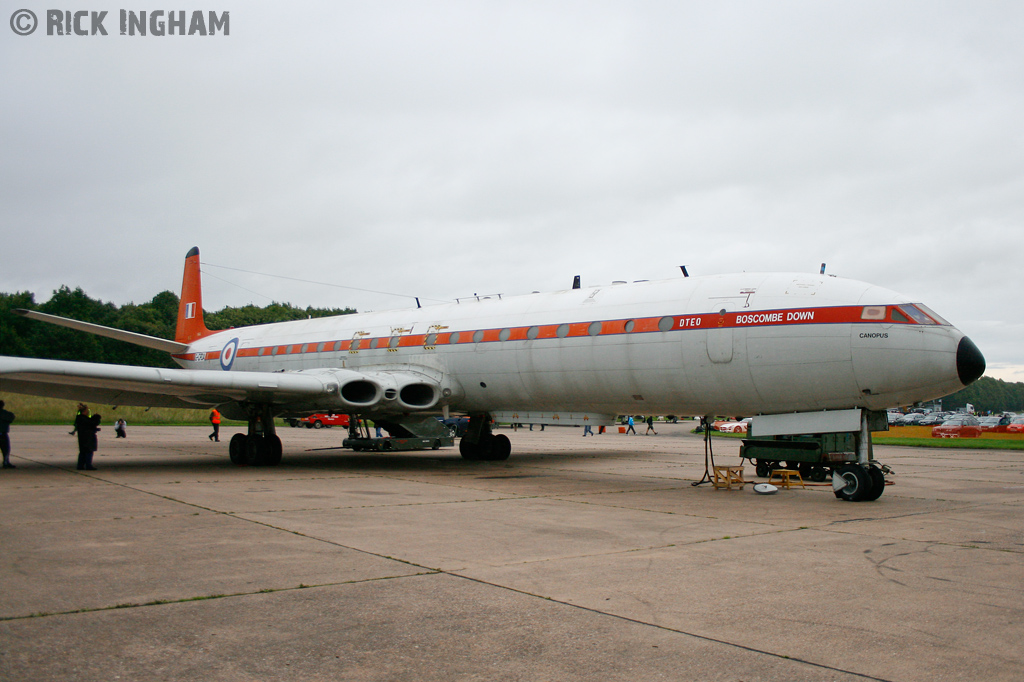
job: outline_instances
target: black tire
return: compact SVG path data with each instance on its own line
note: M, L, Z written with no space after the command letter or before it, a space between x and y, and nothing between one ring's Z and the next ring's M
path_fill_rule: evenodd
M496 461L500 461L507 460L511 453L511 443L508 437L502 433L494 436L491 444L489 460Z
M267 442L267 458L265 464L268 466L277 466L281 462L283 455L283 445L281 440L278 436L274 435L265 439Z
M309 429L313 428L313 424L312 424L308 422L304 424L306 428Z
M809 476L810 480L820 483L825 481L827 477L827 471L825 467L817 465L811 467Z
M872 483L871 476L865 468L856 464L849 464L836 469L833 474L833 485L837 485L837 477L844 486L834 491L835 497L848 501L863 501L872 489Z
M245 460L248 466L261 466L265 464L267 460L268 449L267 444L264 438L259 436L246 438Z
M771 468L771 463L765 460L758 460L756 466L755 470L758 477L766 478L770 477L772 466Z
M880 468L873 466L869 466L868 471L871 481L871 488L862 499L865 501L873 501L878 499L884 491L886 485L884 475Z
M470 443L464 436L459 443L459 448L462 458L471 461L479 461L485 458L484 455L484 449L481 443Z
M231 462L238 466L245 466L247 462L245 457L246 447L246 440L247 438L245 434L238 433L233 435L229 443L229 453Z
M440 440L435 440L432 446L432 450L437 450L440 448L441 444Z
M320 420L316 420L311 426L315 429L319 429L323 428L323 424Z

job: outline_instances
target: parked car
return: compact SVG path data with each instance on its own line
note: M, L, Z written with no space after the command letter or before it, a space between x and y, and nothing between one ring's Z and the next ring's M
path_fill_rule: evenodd
M931 432L932 437L950 438L957 438L980 437L982 432L978 419L969 415L952 416L940 425L934 427Z
M464 416L462 417L452 417L448 419L436 418L448 427L452 437L457 437L461 438L465 433L469 424L469 418Z
M984 432L1005 433L1011 421L1011 417L1004 415L993 415L979 418L979 424Z
M315 414L299 418L291 418L286 421L293 427L297 427L303 424L307 428L313 428L317 429L335 426L349 427L349 416L346 414Z
M751 418L746 418L742 420L717 421L712 424L713 428L723 433L747 433L749 429L749 425L752 420Z
M896 426L902 426L915 425L927 415L920 413L908 413L896 421Z
M917 422L917 425L922 426L934 426L942 424L946 421L954 416L953 414L945 412L933 412L925 416Z
M896 411L891 410L887 412L887 418L888 424L892 425L897 424L898 420L904 416L906 416L903 413Z
M1006 427L1006 433L1024 433L1024 415L1019 415L1012 418L1010 422Z

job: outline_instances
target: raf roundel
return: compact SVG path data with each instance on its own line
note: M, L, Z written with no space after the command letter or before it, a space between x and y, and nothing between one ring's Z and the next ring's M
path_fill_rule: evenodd
M234 361L239 343L239 339L236 337L229 341L224 347L220 355L220 364L223 370L226 371L230 370Z

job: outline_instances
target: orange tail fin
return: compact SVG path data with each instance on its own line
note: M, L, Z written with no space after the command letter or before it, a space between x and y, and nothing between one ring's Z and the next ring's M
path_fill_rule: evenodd
M189 343L212 333L205 325L203 315L199 251L198 247L193 247L186 255L180 301L176 327L175 340L180 343Z

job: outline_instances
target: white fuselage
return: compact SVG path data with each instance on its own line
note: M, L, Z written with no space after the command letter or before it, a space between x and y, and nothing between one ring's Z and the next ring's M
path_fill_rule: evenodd
M304 320L221 331L194 342L176 360L185 367L236 372L413 371L448 389L436 406L458 411L570 410L604 414L759 414L853 408L882 409L942 396L962 388L957 366L958 345L964 334L940 319L907 320L894 307L913 303L897 293L860 282L827 276L792 274L735 274L604 286L510 297L491 297L429 307Z

